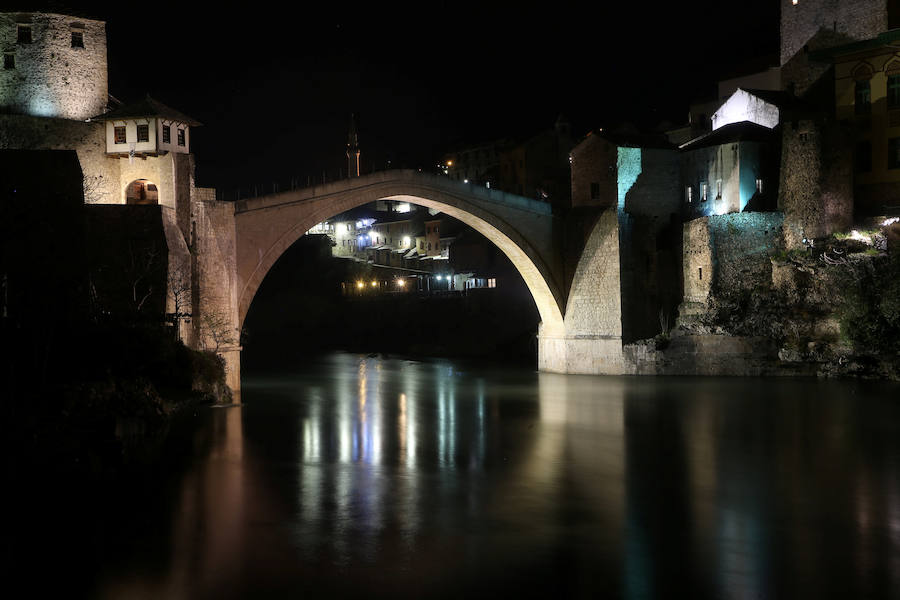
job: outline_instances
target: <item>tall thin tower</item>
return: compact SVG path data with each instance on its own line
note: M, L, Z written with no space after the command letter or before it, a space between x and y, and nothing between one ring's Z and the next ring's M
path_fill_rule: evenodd
M349 131L347 149L346 153L348 162L348 177L357 177L360 175L359 160L360 153L358 141L358 137L356 125L355 115L351 113L350 127Z

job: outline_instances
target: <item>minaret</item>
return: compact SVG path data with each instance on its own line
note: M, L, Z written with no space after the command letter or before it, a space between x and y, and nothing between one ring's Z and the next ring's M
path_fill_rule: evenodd
M355 119L355 115L351 113L351 117L350 128L348 138L347 150L348 170L348 177L356 177L360 176L359 161L360 152L358 142L358 138Z

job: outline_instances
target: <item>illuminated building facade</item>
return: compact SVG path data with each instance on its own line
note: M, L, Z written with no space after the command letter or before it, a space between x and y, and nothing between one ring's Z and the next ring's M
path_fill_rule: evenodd
M854 205L856 216L894 214L900 207L900 53L896 50L900 39L900 30L891 30L871 39L833 48L813 55L834 64L834 99L836 119L852 132Z

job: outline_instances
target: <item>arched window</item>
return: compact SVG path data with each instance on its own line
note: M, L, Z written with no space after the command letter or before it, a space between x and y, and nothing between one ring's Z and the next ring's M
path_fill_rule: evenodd
M854 96L854 110L856 115L867 115L871 113L871 79L873 75L873 69L868 63L861 63L853 68L852 75L855 81Z
M894 56L885 66L885 74L887 78L887 103L888 109L895 109L900 108L900 59Z
M144 179L138 179L127 186L126 191L126 203L130 205L153 205L158 204L159 196L158 189L156 185L148 180Z

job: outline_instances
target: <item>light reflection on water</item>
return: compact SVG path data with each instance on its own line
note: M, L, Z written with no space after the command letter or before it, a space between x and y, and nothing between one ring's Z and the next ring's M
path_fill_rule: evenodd
M103 572L98 595L111 598L281 597L299 593L363 596L451 597L521 593L557 597L658 598L679 594L695 598L841 597L900 596L900 412L896 385L787 380L603 378L461 368L448 363L425 363L337 354L292 376L245 381L243 407L210 411L216 443L186 472L170 512L168 544L153 549L137 544L130 568ZM166 556L164 569L141 572L149 552Z

